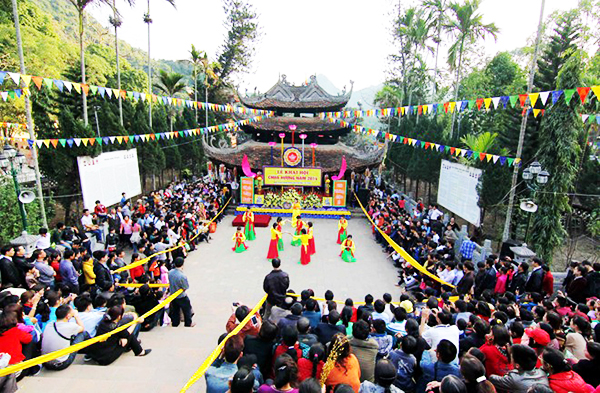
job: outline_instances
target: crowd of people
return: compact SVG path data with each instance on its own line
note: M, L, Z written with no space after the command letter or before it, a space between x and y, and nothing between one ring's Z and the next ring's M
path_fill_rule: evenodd
M189 286L183 268L187 253L199 247L201 242L210 240L210 231L207 223L216 216L228 197L229 191L218 182L200 180L196 182L172 184L164 190L154 192L138 200L132 208L124 193L119 205L109 210L98 201L93 213L86 209L79 223L69 226L59 222L50 234L46 228L42 228L34 251L28 256L23 246L5 245L0 250L0 276L2 291L0 295L0 366L4 367L69 347L74 344L111 331L134 320L138 321L129 328L111 336L108 340L96 343L79 352L84 354L84 360L107 366L129 349L137 356L146 356L151 350L142 348L139 332L167 324L178 327L182 314L185 327L193 327L193 310L186 293ZM4 377L0 381L0 391L12 393L17 390L16 379L39 373L41 366L35 366ZM74 352L44 363L43 367L52 370L63 370L72 364L78 353ZM169 312L160 311L145 319L138 319L170 294L182 289L181 293L169 304ZM143 259L148 260L139 266L118 272L117 270ZM169 287L151 288L151 283L169 284ZM140 284L136 287L119 286L128 283ZM125 261L126 249L131 256L130 260ZM171 249L167 253L154 254Z
M319 299L311 289L302 290L298 297L290 288L290 278L281 268L280 259L272 259L273 271L265 277L263 287L268 296L263 310L252 317L239 333L225 342L224 351L205 374L208 393L273 393L286 392L317 393L322 391L321 381L327 391L338 393L427 392L455 393L530 392L535 393L558 392L600 392L600 375L593 371L600 363L600 293L600 264L584 261L571 267L561 290L555 291L553 278L547 265L539 257L517 264L510 258L491 254L483 261L474 261L476 244L467 237L455 251L454 246L459 238L454 220L444 221L444 214L435 206L418 205L415 212L407 211L404 199L392 191L376 189L371 194L367 209L377 226L403 247L438 280L418 271L393 250L374 227L373 234L398 269L402 295L396 300L387 292L378 299L366 294L363 304L356 307L353 298L335 302L333 292L329 290ZM229 333L249 315L250 307L236 304L225 328Z

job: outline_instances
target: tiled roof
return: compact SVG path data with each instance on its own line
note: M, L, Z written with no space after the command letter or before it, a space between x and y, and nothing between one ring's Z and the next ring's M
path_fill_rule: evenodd
M324 172L333 173L339 171L341 165L342 157L346 158L348 170L355 170L367 167L378 166L383 159L385 149L383 148L367 153L362 153L353 148L341 143L331 145L327 145L317 146L315 153L315 166L322 168ZM207 155L212 159L226 164L232 166L241 166L243 156L247 155L252 169L259 170L264 166L271 166L271 148L268 144L250 141L240 145L236 148L219 149L209 146L205 143L204 148ZM305 164L312 165L312 149L305 147ZM281 165L278 149L274 149L273 165ZM287 143L284 147L290 147Z
M352 87L348 93L345 92L340 95L332 95L326 92L318 83L315 76L311 76L308 84L300 86L295 86L288 83L284 74L281 79L270 89L265 93L260 95L248 97L240 97L242 104L248 107L256 109L291 111L298 111L302 109L315 112L320 111L335 111L340 110L346 105L350 98L352 91Z
M260 131L291 132L289 128L290 125L296 125L296 134L312 132L348 131L351 129L347 127L343 127L337 123L332 123L317 117L310 118L296 117L271 117L242 127L246 132Z

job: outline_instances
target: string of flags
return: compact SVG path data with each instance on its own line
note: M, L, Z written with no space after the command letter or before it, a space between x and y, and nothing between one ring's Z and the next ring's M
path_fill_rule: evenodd
M85 84L63 80L22 74L13 72L0 71L0 85L3 84L7 76L19 87L22 81L25 87L8 92L0 92L0 96L6 101L9 98L19 98L23 94L29 94L29 86L32 81L39 91L43 88L49 89L56 88L61 92L66 91L70 93L74 91L78 94L93 95L98 95L105 99L117 98L128 99L136 102L140 100L149 102L151 101L158 104L201 109L206 110L231 113L235 113L254 116L272 114L272 111L268 111L230 105L222 105L157 95L124 90L113 89L106 87ZM6 98L3 93L7 93Z
M0 128L3 129L13 129L26 130L27 128L27 124L17 123L4 122L0 122Z
M595 122L600 125L600 114L581 114L582 121L584 124L587 123L592 124Z
M13 100L21 97L24 95L29 95L29 90L30 89L27 88L23 89L16 89L8 91L0 91L0 96L5 103L9 98Z
M34 144L39 148L43 147L48 148L52 147L56 149L59 145L65 147L93 146L96 144L101 145L129 143L138 143L152 141L157 141L163 139L171 139L183 137L196 136L208 133L214 133L234 130L241 126L260 121L273 115L268 114L264 115L242 120L235 122L231 122L213 126L178 131L158 133L115 136L94 137L92 138L75 138L33 139L17 137L6 137L0 136L0 140L5 140L13 142L18 141L26 141L31 148Z
M545 109L534 108L537 102L546 107L549 97L553 106L559 99L564 99L568 105L576 92L582 104L585 104L590 92L594 93L596 97L600 102L600 85L591 87L580 87L572 89L557 90L507 96L480 98L473 100L465 100L440 103L417 105L366 110L331 112L324 112L317 114L321 119L330 118L365 117L400 117L409 115L444 114L470 110L487 111L494 109L511 107L524 109L522 115L531 114L535 117L545 114Z
M370 135L383 137L388 140L393 142L400 143L417 148L421 148L425 150L429 150L441 153L449 153L454 156L458 157L460 156L468 159L484 161L502 165L508 164L508 166L519 165L521 159L512 157L498 155L445 145L402 136L388 133L358 125L354 125L343 120L332 118L326 118L330 123L337 123L345 127L351 127L355 132Z

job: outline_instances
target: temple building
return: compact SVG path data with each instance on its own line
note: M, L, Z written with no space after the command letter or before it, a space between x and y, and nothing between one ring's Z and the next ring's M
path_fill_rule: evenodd
M285 149L293 145L301 150L303 134L305 149L305 166L312 166L313 152L312 144L317 144L314 148L315 167L321 167L324 173L337 173L340 168L342 157L346 158L348 170L360 171L368 167L378 166L383 159L385 150L373 143L367 143L351 131L351 127L345 127L318 117L318 113L341 111L349 101L352 91L338 95L331 95L319 85L315 76L311 76L306 84L299 86L291 85L284 74L277 83L264 94L245 97L240 97L241 104L248 108L273 111L276 115L241 127L244 133L238 133L236 147L229 147L221 140L220 144L209 134L203 141L206 154L214 161L230 167L241 166L243 156L247 155L252 170L260 171L262 167L272 165L281 166L281 134L285 134L283 140Z

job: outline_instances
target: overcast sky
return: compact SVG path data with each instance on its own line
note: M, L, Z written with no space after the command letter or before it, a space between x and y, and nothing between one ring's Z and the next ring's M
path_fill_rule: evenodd
M241 79L242 88L266 90L276 82L279 74L286 74L288 81L300 84L312 74L324 74L340 89L352 79L357 90L383 82L386 77L387 57L392 51L390 31L392 17L399 0L305 0L301 1L283 0L256 0L251 1L259 15L262 35L257 47L251 72ZM150 0L152 23L152 43L151 54L153 58L177 60L188 57L191 44L204 51L214 60L226 32L223 23L225 16L220 0L176 0L176 9L163 0ZM484 0L481 9L485 23L494 23L501 29L496 43L492 38L485 41L485 53L490 57L501 51L510 50L526 45L527 39L536 32L541 0ZM135 47L147 50L147 31L142 19L147 7L147 0L138 0L133 8L126 7L125 1L116 1L124 18L119 37ZM554 11L575 8L578 0L546 0L545 17ZM91 14L107 27L109 10L105 7L91 9ZM404 0L403 6L413 2Z

